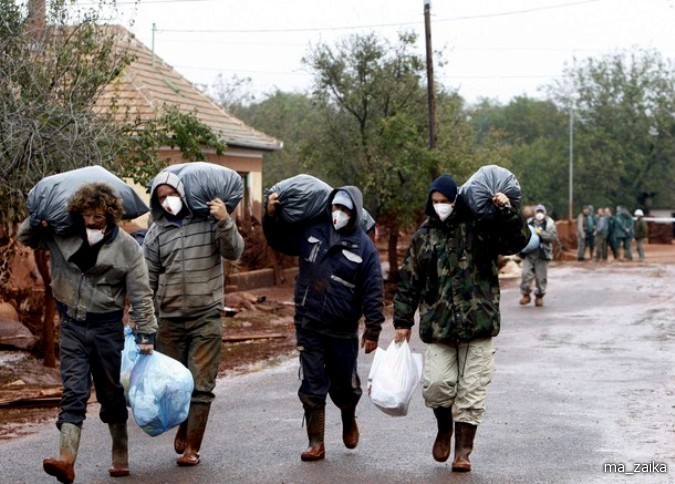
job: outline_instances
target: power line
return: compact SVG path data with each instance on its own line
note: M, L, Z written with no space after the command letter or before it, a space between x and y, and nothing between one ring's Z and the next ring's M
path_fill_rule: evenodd
M286 29L164 29L158 28L155 32L190 33L292 33L328 31L352 30L412 26L418 26L419 22L399 22L401 23L372 24L349 26L327 27L300 28ZM553 5L493 13L460 16L434 20L435 23L459 21L462 20L471 20L525 14L537 11L551 10L598 2L604 0L580 0L582 1L571 2ZM163 0L177 2L186 0Z

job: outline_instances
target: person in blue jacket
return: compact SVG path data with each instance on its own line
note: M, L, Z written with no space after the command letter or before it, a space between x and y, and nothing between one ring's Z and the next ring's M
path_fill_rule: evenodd
M376 349L383 320L383 283L379 255L373 243L360 226L360 221L363 211L363 198L359 188L352 186L345 186L330 192L325 217L314 223L288 225L279 218L279 200L277 192L269 195L263 222L263 229L269 245L274 249L285 254L299 257L299 269L295 289L295 322L297 345L300 356L301 383L298 394L304 410L310 447L300 455L303 461L317 461L325 458L324 434L326 398L327 394L341 411L344 445L351 450L358 445L359 431L355 416L356 406L362 394L361 384L357 371L359 320L365 316L365 328L360 345L368 354Z

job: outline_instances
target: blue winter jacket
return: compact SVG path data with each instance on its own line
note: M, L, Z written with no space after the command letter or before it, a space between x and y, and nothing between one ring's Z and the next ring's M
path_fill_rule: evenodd
M383 285L379 255L373 243L361 228L359 224L363 206L361 192L354 186L346 186L338 189L347 191L355 204L354 215L347 226L339 231L334 229L330 220L330 204L337 189L329 196L326 217L319 222L306 226L286 224L265 214L263 221L263 229L269 245L274 249L285 254L299 257L299 269L295 289L295 325L334 337L357 337L360 317L365 316L365 339L377 341L383 320Z

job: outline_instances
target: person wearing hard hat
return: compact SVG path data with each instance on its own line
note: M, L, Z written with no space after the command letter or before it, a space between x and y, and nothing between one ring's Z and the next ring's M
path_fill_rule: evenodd
M644 217L644 212L640 209L635 209L634 216L636 217L635 230L635 236L636 243L639 259L639 261L644 261L645 253L644 246L649 234L648 227L647 223Z

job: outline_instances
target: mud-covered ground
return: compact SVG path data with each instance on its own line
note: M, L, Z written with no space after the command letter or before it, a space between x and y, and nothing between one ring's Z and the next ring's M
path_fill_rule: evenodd
M296 349L293 328L292 285L282 287L263 288L241 293L234 293L226 296L226 305L239 309L236 315L223 318L223 352L219 372L221 377L232 374L254 371L286 358ZM45 368L41 361L22 351L0 351L0 440L31 432L27 424L55 419L57 414L60 379L58 368ZM22 397L22 402L7 403Z
M233 374L255 371L284 360L295 351L292 317L292 284L283 287L261 288L246 292L229 294L226 298L226 305L236 307L242 305L242 300L248 301L235 316L223 318L224 330L223 356L220 368L221 378ZM57 413L60 379L57 369L45 368L40 361L33 358L26 352L10 351L0 351L0 441L31 432L31 423L54 420ZM647 249L647 264L675 264L675 245L649 245ZM588 270L607 265L618 268L628 264L639 264L639 262L610 261L606 263L573 261L553 262L556 265L584 266ZM27 396L25 404L9 406L2 403L20 394ZM517 282L517 275L513 274L503 280L503 287L513 287ZM35 407L35 397L42 396L42 406Z

